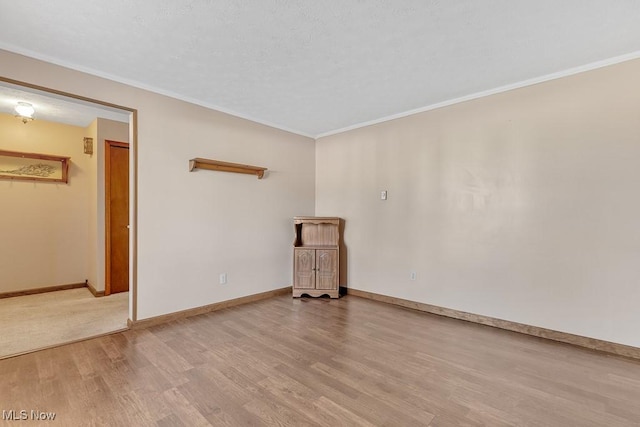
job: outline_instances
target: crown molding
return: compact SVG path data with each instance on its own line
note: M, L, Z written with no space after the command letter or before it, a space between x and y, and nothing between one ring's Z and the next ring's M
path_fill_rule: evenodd
M326 132L317 135L313 138L317 139L346 132L352 130L377 124L433 110L501 93L534 85L545 82L562 78L605 67L640 58L640 51L636 51L631 53L584 65L526 80L483 91L457 98L391 115Z

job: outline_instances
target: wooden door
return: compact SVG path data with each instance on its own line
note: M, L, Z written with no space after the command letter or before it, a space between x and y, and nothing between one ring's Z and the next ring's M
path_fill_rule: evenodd
M105 191L106 195L105 206L106 238L106 271L105 292L106 296L112 293L125 292L129 290L129 144L111 141L105 141Z
M315 250L311 249L302 249L296 248L294 251L294 288L299 289L315 289L316 280L315 275Z
M316 289L323 289L330 290L337 289L338 280L337 279L337 250L331 249L326 250L324 249L318 249L316 252L316 271L317 275L316 282Z

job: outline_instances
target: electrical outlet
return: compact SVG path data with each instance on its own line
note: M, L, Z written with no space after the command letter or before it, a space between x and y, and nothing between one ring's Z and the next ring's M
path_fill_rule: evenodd
M384 190L380 192L380 199L383 200L387 200L387 192L388 191Z
M221 273L219 276L219 284L226 284L227 282L227 274L225 273Z
M415 271L411 271L410 274L410 280L415 281L417 278L417 273Z

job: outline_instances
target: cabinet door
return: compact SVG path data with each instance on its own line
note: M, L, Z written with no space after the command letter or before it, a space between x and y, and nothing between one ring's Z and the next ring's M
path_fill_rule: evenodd
M315 250L311 249L294 249L294 288L299 289L315 289L316 280L315 275L316 266L315 261Z
M316 270L317 274L316 285L316 289L325 289L329 290L338 289L338 273L337 250L331 249L322 249L316 250Z

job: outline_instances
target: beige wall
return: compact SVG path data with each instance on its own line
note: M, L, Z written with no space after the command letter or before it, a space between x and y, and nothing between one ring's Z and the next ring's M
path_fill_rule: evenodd
M98 125L97 117L85 130L85 136L93 138L94 152L92 155L87 155L88 159L88 173L90 184L87 199L87 207L89 219L88 223L87 264L87 279L93 288L99 290L104 290L104 278L102 288L100 288L98 280L98 270L99 264L98 247L97 243L98 239L98 186L98 155L97 151ZM104 258L101 263L104 265Z
M640 347L636 326L640 321L636 303L640 298L637 282L640 247L640 204L635 196L640 178L640 92L636 77L640 72L640 61L634 61L321 139L314 145L312 140L145 91L6 52L0 50L0 75L139 109L138 184L138 318L145 318L285 286L291 281L291 215L317 214L342 216L346 219L345 240L348 250L348 286L389 295ZM263 181L247 176L206 171L187 172L187 160L197 156L265 166L271 170ZM226 272L229 284L218 285L218 274ZM380 190L389 190L388 201L378 200ZM410 271L417 271L417 281L409 280Z
M129 124L97 117L87 129L88 136L94 137L94 153L91 157L92 183L91 192L89 199L91 218L89 226L89 232L91 245L89 249L89 281L97 291L105 291L105 210L104 165L105 141L129 142Z
M640 347L639 273L640 259L640 79L640 64L638 60L320 139L317 143L316 174L316 215L338 215L346 219L345 240L348 251L348 283L349 287ZM389 190L388 201L380 201L380 190ZM410 280L410 271L417 271L417 281Z
M138 109L138 318L145 318L287 286L291 283L292 216L297 215L312 215L314 211L315 149L313 140L139 89L0 50L0 76L40 85ZM270 171L263 181L251 176L207 171L188 172L188 160L195 156L268 167ZM219 273L228 273L228 284L218 285Z
M37 120L24 124L12 115L0 114L0 149L24 152L70 156L69 184L48 182L0 180L0 260L0 293L84 282L88 275L89 214L88 201L90 182L89 157L83 154L83 140L85 128Z

